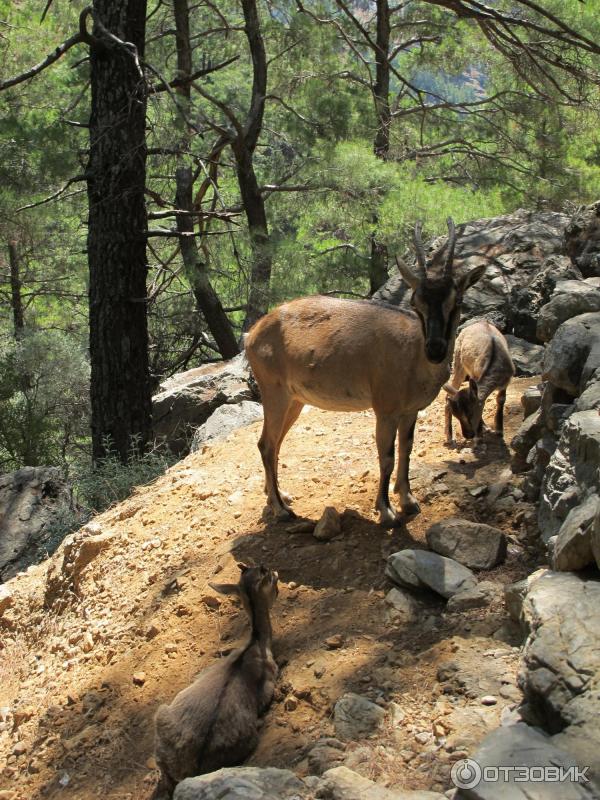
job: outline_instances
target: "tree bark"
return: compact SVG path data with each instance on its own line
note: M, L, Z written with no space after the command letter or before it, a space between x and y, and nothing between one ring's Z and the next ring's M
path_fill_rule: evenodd
M191 236L180 237L180 249L186 274L190 282L197 306L204 317L221 355L226 359L234 357L239 351L234 331L221 302L210 281L206 264L199 251L197 239ZM173 0L174 16L175 20L178 79L184 79L192 74L193 69L190 33L188 0ZM188 158L180 155L176 171L176 208L190 212L194 210L193 189L193 172ZM189 108L191 104L191 92L189 83L184 83L176 89L186 112L185 116L189 119ZM181 136L180 151L185 153L189 151L190 137L191 133L184 119L180 115ZM194 217L190 215L177 215L177 229L181 232L194 232Z
M376 65L375 80L372 90L376 116L376 132L373 145L375 155L379 158L384 160L388 157L390 145L390 135L391 111L389 99L390 83L390 66L389 62L390 46L390 13L388 0L377 0L376 31L376 48L375 57ZM376 227L371 236L370 248L369 275L370 295L374 294L388 279L387 264L387 247L378 240ZM375 213L373 221L377 226L378 219Z
M254 167L253 156L262 127L267 86L267 63L265 49L255 0L241 0L245 22L245 30L253 62L253 79L251 104L243 129L243 136L238 136L231 146L235 157L238 182L248 225L253 260L251 272L250 289L243 329L247 330L268 310L270 298L270 283L272 267L272 258L264 198L260 191Z
M377 0L376 33L376 45L377 49L375 53L376 67L375 81L373 85L373 96L377 119L377 128L374 143L374 153L380 158L386 158L388 154L390 145L390 134L391 112L389 100L390 78L389 50L390 44L390 13L388 0Z
M88 237L92 431L92 452L95 460L106 455L107 448L115 451L123 461L127 460L132 444L144 449L151 436L151 394L149 370L146 292L147 267L146 252L147 216L144 198L146 170L145 122L146 114L146 86L131 48L116 44L103 33L102 26L119 39L134 46L139 57L143 57L145 34L146 0L94 0L94 34L103 46L93 45L90 50L91 84L90 151L87 175L89 208Z
M8 246L10 270L11 302L13 315L14 333L15 339L19 339L22 335L24 330L24 317L21 292L21 283L19 269L19 264L17 250L17 243L14 241L9 241Z

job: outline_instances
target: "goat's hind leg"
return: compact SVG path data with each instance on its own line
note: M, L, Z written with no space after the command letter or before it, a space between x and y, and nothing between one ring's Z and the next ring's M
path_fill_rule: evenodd
M494 426L495 433L501 437L503 437L504 427L503 423L504 421L504 408L506 400L506 388L498 391L496 398L496 408Z
M265 491L267 495L267 501L278 519L288 519L295 516L293 510L285 503L278 486L278 459L280 447L284 437L300 413L303 404L291 398L287 390L280 387L272 387L270 393L262 392L264 416L263 430L258 445L261 455L265 472Z

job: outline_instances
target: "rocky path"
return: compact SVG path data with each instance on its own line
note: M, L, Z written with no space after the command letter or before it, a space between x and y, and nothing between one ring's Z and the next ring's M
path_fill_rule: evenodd
M279 571L282 584L274 615L276 654L282 668L276 700L268 714L252 764L291 768L303 777L342 764L389 788L448 790L451 764L471 750L521 698L515 683L520 639L505 613L501 587L535 570L537 555L528 540L534 528L533 507L527 503L509 470L509 450L493 438L480 448L446 449L443 445L443 400L441 396L418 421L412 469L413 487L424 512L406 527L390 533L378 527L373 509L377 475L373 414L304 413L287 438L282 452L281 481L301 517L317 519L329 504L341 513L341 535L326 543L284 524L275 524L263 513L262 472L256 446L259 422L186 458L155 483L97 519L60 548L53 558L11 581L0 622L0 799L5 800L78 799L142 800L150 794L156 777L152 756L152 718L158 704L168 700L202 668L237 644L246 629L242 613L230 600L217 597L207 583L218 572L220 581L236 579L236 561L262 562ZM488 606L450 613L443 599L427 591L416 595L409 614L385 602L391 584L384 574L386 556L404 547L426 548L425 532L433 522L455 516L496 525L509 537L508 557L503 565L477 576L493 583ZM368 731L340 727L339 699L352 692L385 710ZM535 379L516 379L510 387L506 411L507 442L523 419L519 396Z

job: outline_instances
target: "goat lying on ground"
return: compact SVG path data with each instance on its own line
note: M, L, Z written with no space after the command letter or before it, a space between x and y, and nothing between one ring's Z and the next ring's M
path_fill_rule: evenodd
M246 645L204 670L192 685L178 693L170 705L160 705L155 718L156 741L155 745L156 761L162 773L152 800L170 800L177 783L185 778L239 764L255 749L258 738L258 720L271 703L278 669L271 652L272 635L269 612L278 592L278 574L264 567L249 567L239 563L241 574L238 584L209 584L221 594L235 594L240 598L251 622L251 636Z
M326 410L357 411L373 408L376 418L376 440L379 460L380 476L376 505L382 525L394 525L420 510L409 488L409 463L417 414L434 400L449 373L463 293L483 275L486 266L477 266L465 275L453 270L456 233L453 221L448 219L449 236L447 242L427 260L421 238L421 225L417 224L414 237L417 257L417 271L397 259L399 270L412 291L410 310L373 302L317 297L302 298L285 304L267 314L252 327L245 340L246 355L260 389L264 412L264 424L259 446L264 467L268 502L277 518L284 519L294 515L278 488L278 456L283 439L307 403ZM394 441L397 433L399 461L395 490L399 492L402 516L398 518L389 500L389 482L394 466Z
M445 416L446 444L451 445L453 441L452 424L452 415L458 419L465 439L480 436L483 430L482 414L487 397L496 390L496 409L494 429L501 437L503 433L503 412L506 396L506 389L515 373L515 369L505 338L495 326L486 320L481 320L465 327L457 337L454 358L454 369L451 381L443 386L447 394ZM461 385L467 377L469 382L468 388L459 389Z

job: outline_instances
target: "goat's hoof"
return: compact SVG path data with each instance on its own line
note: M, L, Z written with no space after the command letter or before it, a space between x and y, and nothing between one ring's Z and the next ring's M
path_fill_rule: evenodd
M279 522L286 522L292 520L297 519L297 515L292 509L288 508L282 508L273 512L276 520Z
M401 512L402 518L408 518L416 516L421 513L421 509L419 504L416 500L407 503L401 507Z
M379 524L383 527L389 528L395 526L399 524L398 517L390 507L382 509L378 509L379 515Z
M449 439L451 440L446 440L444 443L444 447L445 447L449 449L456 449L457 446L455 441L453 440L455 439Z

